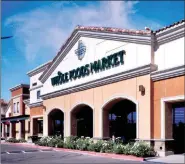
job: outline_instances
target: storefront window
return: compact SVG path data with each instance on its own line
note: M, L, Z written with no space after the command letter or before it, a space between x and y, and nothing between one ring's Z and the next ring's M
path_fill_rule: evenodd
M38 133L43 133L43 120L38 120Z
M185 123L185 108L175 108L173 112L174 112L173 123L177 125L180 123Z

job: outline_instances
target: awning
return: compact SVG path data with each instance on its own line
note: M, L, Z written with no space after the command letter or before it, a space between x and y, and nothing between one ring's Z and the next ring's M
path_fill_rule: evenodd
M10 122L15 122L23 120L25 120L29 119L29 115L26 115L22 116L10 117L1 119L1 123L4 123L7 122L5 123Z

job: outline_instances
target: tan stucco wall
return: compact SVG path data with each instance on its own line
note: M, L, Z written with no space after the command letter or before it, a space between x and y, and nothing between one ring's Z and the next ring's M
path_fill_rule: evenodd
M151 135L151 126L150 121L151 115L150 111L151 97L150 92L151 88L150 79L150 75L145 75L147 76L143 76L122 81L99 87L78 92L58 97L42 101L46 108L46 112L44 112L44 135L47 135L47 115L52 109L56 108L61 109L64 113L64 120L65 126L64 133L65 137L70 135L70 122L69 118L70 114L70 110L78 104L86 103L94 109L94 137L102 137L101 116L101 110L104 104L116 97L127 97L133 100L138 103L138 109L139 113L138 114L139 121L138 130L139 128L138 138L143 139L150 139ZM145 94L143 97L139 91L139 85L143 85L145 88Z
M17 122L15 125L16 137L16 139L19 139L19 129L20 131L19 124Z
M29 120L25 120L25 139L28 140L28 136L30 136L29 122Z
M153 100L152 114L153 118L152 119L152 138L159 139L161 136L161 121L160 123L161 117L161 98L171 97L175 96L184 95L185 93L185 88L184 84L185 82L185 78L184 76L181 76L177 77L164 80L157 81L152 83L153 91L153 95L152 102ZM171 122L170 124L166 126L166 130L168 130L168 132L166 132L169 136L166 137L170 138L173 136L170 134L172 131L171 127L172 129ZM167 113L166 114L167 116Z

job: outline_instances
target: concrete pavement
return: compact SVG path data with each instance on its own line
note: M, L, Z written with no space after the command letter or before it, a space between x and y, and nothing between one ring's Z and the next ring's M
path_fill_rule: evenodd
M147 161L153 162L168 163L185 163L185 155L183 154L177 154L173 155L170 155L165 157L161 157L154 159L149 160Z
M86 155L78 153L76 153L48 150L50 149L43 150L43 151L39 149L26 147L22 146L17 146L11 145L1 144L1 153L2 151L1 158L1 163L4 164L56 164L73 163L77 163L81 164L86 163L135 163L139 164L144 162L134 161L122 160L118 159L114 159L106 157L101 157Z
M74 163L185 163L185 155L181 154L182 155L172 155L165 157L160 157L152 159L148 159L148 160L144 162L137 161L131 160L133 161L120 159L115 159L108 157L101 157L84 154L77 152L76 152L55 151L50 148L45 147L47 148L42 149L42 148L31 147L27 147L19 145L10 145L1 143L1 160L2 164L33 164L43 164L41 163L46 164L53 163L51 164Z

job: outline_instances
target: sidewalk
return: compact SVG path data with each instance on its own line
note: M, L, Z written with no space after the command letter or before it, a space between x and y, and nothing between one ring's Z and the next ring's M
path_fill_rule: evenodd
M170 155L165 157L161 157L154 159L147 160L147 161L152 162L168 163L185 163L185 154L176 154L174 155Z

